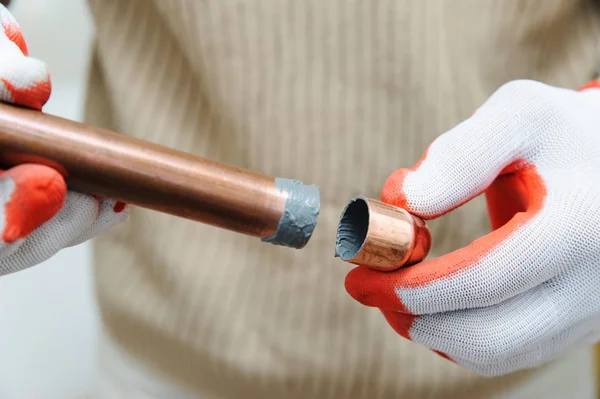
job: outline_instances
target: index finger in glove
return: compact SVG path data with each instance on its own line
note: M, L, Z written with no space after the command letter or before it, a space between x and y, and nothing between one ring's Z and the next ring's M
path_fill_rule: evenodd
M0 101L11 103L34 109L41 110L42 106L48 101L51 91L51 85L50 78L45 65L42 61L29 57L27 46L17 22L6 8L0 4L0 22L2 26L0 30L0 66Z
M534 163L530 162L535 139L531 132L542 124L546 108L545 100L548 88L544 84L533 82L514 82L499 89L478 111L475 115L435 140L416 167L397 171L387 181L382 193L382 201L405 208L410 212L426 219L436 218L458 207L496 184L511 186L511 212L517 214L503 225L465 247L438 258L427 260L419 264L390 273L382 273L361 266L350 272L346 280L346 289L355 299L365 305L412 314L426 314L493 305L527 290L553 277L560 267L554 256L550 234L544 234L544 226L551 214L544 206L547 193L546 184Z

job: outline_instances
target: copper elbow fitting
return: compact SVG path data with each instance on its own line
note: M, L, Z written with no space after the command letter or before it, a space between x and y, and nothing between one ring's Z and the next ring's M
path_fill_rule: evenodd
M360 196L352 199L345 208L342 213L338 227L336 242L336 256L349 263L367 266L371 268L386 271L391 271L420 262L426 257L429 252L431 244L431 234L425 222L421 219L400 208L389 205L379 201Z

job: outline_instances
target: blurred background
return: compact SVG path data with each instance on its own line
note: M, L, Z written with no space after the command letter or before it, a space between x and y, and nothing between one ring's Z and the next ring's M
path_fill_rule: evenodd
M85 392L92 385L95 357L94 344L99 333L99 321L94 303L88 245L84 244L77 247L64 250L44 264L0 279L0 399L66 399ZM20 25L32 56L45 61L51 74L53 89L51 98L44 108L45 112L72 119L81 120L86 83L86 77L93 29L85 0L12 0L10 9Z
M100 335L100 325L94 300L88 243L64 250L41 266L0 278L0 399L66 399L88 392L95 381L96 343ZM85 0L12 0L11 11L20 24L32 56L45 61L52 77L53 89L52 96L43 111L73 120L81 120L85 95L86 77L93 34L93 28ZM591 353L582 363L581 373L590 373L583 363L594 361ZM532 380L531 385L546 383L539 380ZM590 397L594 387L590 385Z

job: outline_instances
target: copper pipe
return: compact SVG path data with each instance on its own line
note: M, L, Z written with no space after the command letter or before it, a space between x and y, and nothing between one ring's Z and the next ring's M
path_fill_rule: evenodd
M0 103L0 164L5 167L26 163L44 164L54 168L64 176L70 189L107 198L193 220L259 238L274 244L302 248L308 241L314 229L319 210L319 193L317 187L286 179L281 179L219 163L117 133L35 111Z
M362 197L354 197L343 210L339 223L336 242L336 256L347 262L380 270L391 271L420 262L427 256L431 245L431 234L424 221L403 209L392 206L379 201Z

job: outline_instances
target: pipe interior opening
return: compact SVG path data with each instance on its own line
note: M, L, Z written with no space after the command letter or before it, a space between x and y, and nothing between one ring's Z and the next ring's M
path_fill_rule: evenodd
M355 257L361 249L367 236L369 225L369 209L366 199L360 197L353 200L347 206L343 212L339 223L336 241L336 253L342 260L347 261Z

